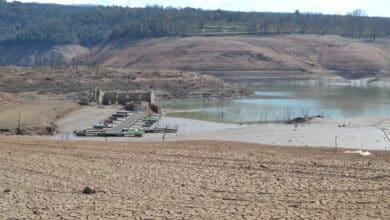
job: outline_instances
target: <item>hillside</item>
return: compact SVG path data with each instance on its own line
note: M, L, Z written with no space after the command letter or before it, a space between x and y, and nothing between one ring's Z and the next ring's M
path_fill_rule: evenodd
M327 15L296 12L290 13L238 12L218 10L213 11L189 8L180 9L174 8L151 7L141 8L90 6L86 7L49 4L10 2L0 0L0 65L33 66L45 66L74 64L87 65L101 65L109 67L122 67L136 69L163 70L175 70L201 72L228 79L262 77L288 77L309 78L318 75L323 76L328 75L349 78L376 77L388 74L390 58L388 45L390 34L390 18L364 16L362 10L356 10L346 15Z
M0 44L0 64L22 66L42 66L63 65L70 64L73 58L87 53L89 50L88 48L77 45L72 44L64 45L55 45L37 44L26 43L22 44Z
M47 96L75 100L92 98L96 87L102 88L104 90L120 90L124 91L139 90L154 90L160 99L190 98L203 99L215 98L219 99L244 96L251 94L248 90L239 85L226 82L212 76L186 71L146 70L135 70L123 68L108 68L77 66L39 67L22 67L4 66L0 68L0 91L18 93L28 96Z
M178 9L174 8L164 8L156 6L141 8L90 6L90 7L47 4L12 2L0 0L0 44L19 44L26 43L56 45L69 44L78 44L88 48L110 40L114 40L119 38L136 39L155 38L171 36L218 35L246 34L255 35L302 34L337 35L352 38L369 38L374 40L379 37L390 37L390 18L372 17L365 16L361 10L355 10L347 15L327 15L307 13L302 13L297 10L291 13L238 12L218 10L211 11L191 8Z
M235 36L171 38L162 38L137 41L119 40L111 41L91 49L89 53L74 59L75 63L86 65L95 65L99 64L104 66L137 69L169 69L201 72L228 79L279 78L312 78L328 76L339 76L349 79L369 77L383 77L390 76L390 39L383 39L374 42L370 41L356 40L335 36L301 35L285 35L281 36L264 37L246 36Z
M258 80L271 80L286 81L290 80L336 78L353 79L369 78L373 80L381 80L390 77L390 39L382 38L375 41L366 41L335 36L301 35L283 35L264 37L239 35L241 36L203 36L148 39L135 41L126 39L114 40L96 46L90 49L76 45L52 46L48 47L40 45L20 45L14 50L10 47L0 47L0 60L16 65L43 65L43 67L14 67L5 66L0 69L0 81L1 91L64 95L71 99L88 98L95 87L111 90L153 89L162 99L189 98L223 98L244 96L250 94L246 89L231 83ZM66 65L62 66L44 67L48 65ZM21 51L29 51L23 56ZM41 49L33 49L37 46Z
M161 96L169 98L184 97L229 97L249 94L244 89L227 81L246 81L256 79L306 79L330 77L337 77L348 79L372 78L377 79L390 76L390 18L369 17L363 16L358 10L344 16L338 15L326 15L295 12L290 13L235 12L218 10L212 11L188 8L181 9L156 7L135 8L92 6L88 7L30 3L10 2L0 0L0 65L29 66L67 66L53 69L49 67L20 69L4 67L1 76L2 91L17 92L34 92L67 94L74 91L83 98L96 86L111 89L135 89L155 87ZM142 81L121 78L123 70L131 79L135 73L138 79L147 78ZM101 72L95 71L101 67L107 67ZM77 65L75 70L68 65ZM158 75L163 74L163 81ZM23 75L18 72L30 73Z

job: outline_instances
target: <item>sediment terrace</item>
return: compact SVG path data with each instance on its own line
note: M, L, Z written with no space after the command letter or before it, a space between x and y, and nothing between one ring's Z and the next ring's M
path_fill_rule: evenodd
M77 66L27 67L2 66L0 69L0 91L6 92L19 93L37 94L45 96L56 96L65 99L77 100L81 98L89 98L94 97L93 93L97 87L101 88L108 91L115 90L129 91L140 90L148 91L153 90L159 98L165 99L184 98L227 98L243 96L251 94L248 90L241 86L211 76L193 72L174 70L136 70L130 69Z
M196 37L147 39L135 42L126 40L106 42L93 48L86 54L74 58L74 62L86 65L101 65L111 67L123 67L135 69L172 69L199 72L230 80L275 78L282 79L296 79L319 78L330 76L337 76L349 79L390 76L390 56L389 39L379 39L375 41L369 41L361 39L350 39L337 36L301 35L252 36L236 36Z

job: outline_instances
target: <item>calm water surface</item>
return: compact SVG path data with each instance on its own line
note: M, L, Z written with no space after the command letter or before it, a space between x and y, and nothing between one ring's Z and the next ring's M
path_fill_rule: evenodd
M163 107L181 110L195 110L192 112L170 113L171 116L190 118L212 121L231 122L247 122L266 121L281 120L307 115L311 116L320 115L325 117L338 118L377 117L384 116L390 116L390 89L376 88L352 87L347 86L341 87L319 87L262 85L254 87L256 97L250 98L219 102L192 102L166 103Z

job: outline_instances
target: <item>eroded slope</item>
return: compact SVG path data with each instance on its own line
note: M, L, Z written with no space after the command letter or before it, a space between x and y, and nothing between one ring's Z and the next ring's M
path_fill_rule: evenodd
M113 67L128 67L136 69L172 69L187 70L207 73L226 78L277 77L296 78L334 76L340 76L347 78L377 77L390 74L390 51L388 47L384 47L383 44L389 44L387 39L382 44L377 42L367 42L334 36L300 35L281 35L279 36L266 37L248 36L167 38L154 39L131 42L125 40L112 42L93 48L88 55L76 58L74 62L90 65L100 64Z

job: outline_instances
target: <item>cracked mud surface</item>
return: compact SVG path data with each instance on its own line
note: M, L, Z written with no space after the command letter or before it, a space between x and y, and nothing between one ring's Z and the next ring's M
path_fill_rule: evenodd
M287 148L238 143L203 141L160 143L83 142L61 142L10 137L0 139L0 219L187 219L322 219L390 219L390 152L373 151L374 157L361 157L357 155L344 154L342 149L296 148ZM80 192L88 185L97 192L89 195Z

